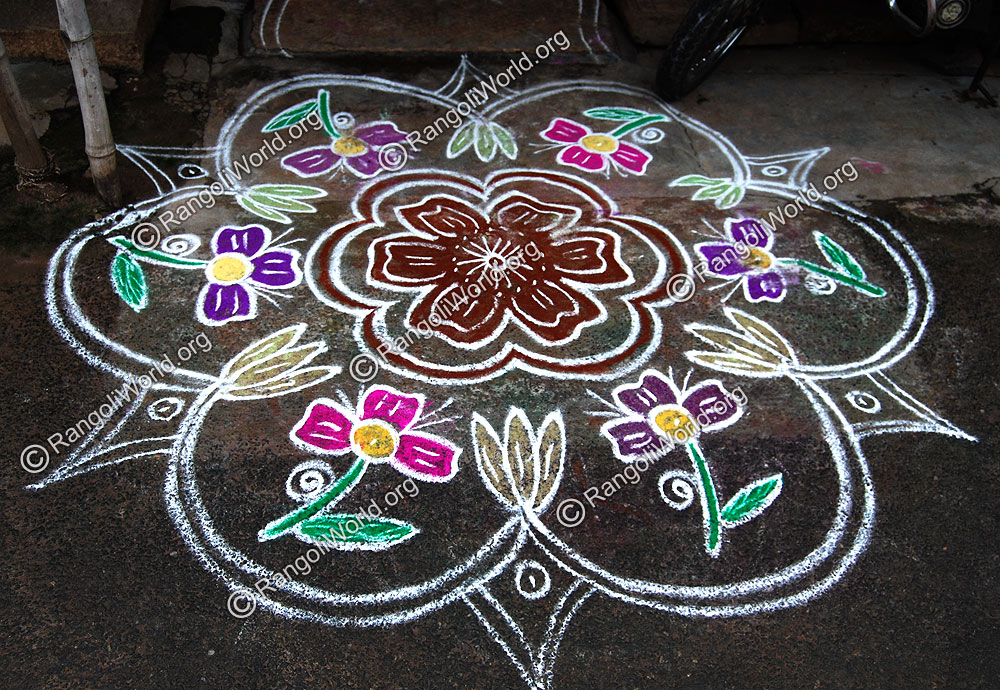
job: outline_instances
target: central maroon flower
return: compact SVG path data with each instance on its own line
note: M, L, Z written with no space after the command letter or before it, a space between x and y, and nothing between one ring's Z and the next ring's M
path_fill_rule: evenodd
M606 309L590 295L592 291L627 285L634 279L620 257L619 236L594 227L576 227L581 215L579 208L542 202L522 193L512 193L497 200L483 210L449 195L430 196L413 205L396 208L396 216L407 231L376 240L371 249L371 277L380 284L422 293L408 314L408 324L413 328L433 330L457 345L481 343L496 337L510 320L543 344L557 344L574 339L585 326L605 320Z

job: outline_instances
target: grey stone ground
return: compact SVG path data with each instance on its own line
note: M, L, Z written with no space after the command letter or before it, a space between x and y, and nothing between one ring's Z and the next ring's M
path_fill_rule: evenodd
M796 688L981 688L997 686L997 422L998 242L1000 223L996 186L1000 111L960 101L955 92L966 78L942 77L907 63L891 50L853 53L837 48L739 51L712 80L677 107L726 135L745 154L768 154L831 146L817 171L856 161L859 179L837 189L834 195L895 224L922 258L936 289L935 314L921 343L899 369L918 397L978 440L978 444L934 434L886 435L863 440L879 507L872 541L864 555L830 592L803 607L743 618L709 620L672 615L598 596L590 598L568 628L555 669L554 687ZM524 687L516 671L465 606L451 606L420 620L390 630L335 629L258 612L244 622L226 614L226 589L195 561L165 514L162 461L137 462L85 475L34 493L23 490L31 479L15 460L26 444L85 415L114 382L85 364L58 337L46 317L41 285L49 258L68 232L102 213L82 177L81 134L70 112L56 114L46 140L66 169L72 192L58 203L40 207L5 189L0 237L3 383L3 566L0 590L3 685L14 687ZM455 66L440 59L424 69L410 64L284 63L270 59L208 66L199 56L169 55L149 77L122 79L111 105L119 142L203 146L251 87L306 71L365 73L428 86L441 83ZM639 569L646 566L623 531L646 518L623 503L580 547L592 554L617 554ZM277 453L255 423L221 414L231 433L211 438L213 456L245 459ZM647 86L655 56L642 56L639 65L545 67L532 74L534 81L588 76ZM679 209L657 212L679 223L694 212L654 188L670 181L654 177L640 201L615 196L622 204ZM749 445L762 448L767 435L780 439L790 456L812 452L807 432L799 435L795 413ZM533 418L564 389L535 392L517 383L507 395L523 401ZM496 517L485 504L455 518L457 531L473 533ZM104 292L84 296L85 307L107 312L111 329L124 316ZM840 338L839 326L819 307L806 316L821 338ZM436 568L429 551L395 564L404 574ZM144 177L126 167L127 186L135 199L149 194ZM791 515L784 526L791 536L807 530ZM289 414L281 408L268 408L259 419ZM670 568L669 553L656 567Z

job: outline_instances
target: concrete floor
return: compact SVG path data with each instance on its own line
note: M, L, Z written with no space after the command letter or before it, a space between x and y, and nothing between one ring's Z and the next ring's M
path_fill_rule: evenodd
M627 372L588 380L515 372L464 387L428 383L396 368L371 382L427 395L429 406L453 397L446 424L426 428L462 448L456 476L446 483L418 482L419 492L390 513L419 526L422 533L385 551L332 552L300 580L325 591L363 595L431 580L480 549L509 516L478 472L469 429L475 412L500 432L509 407L521 407L536 427L556 408L565 418L566 461L554 503L539 519L570 551L532 533L570 568L562 568L531 538L504 572L446 605L427 594L428 615L391 627L328 626L301 616L361 614L287 594L273 599L300 612L289 618L261 608L245 619L227 613L227 601L249 581L202 540L188 487L172 505L169 454L144 456L26 491L69 458L62 448L44 473L30 474L17 460L24 448L76 423L121 384L98 365L137 367L102 344L89 362L72 351L46 312L45 275L50 260L72 230L105 214L82 177L81 134L70 113L56 114L45 142L62 163L71 192L58 203L38 205L5 188L0 221L0 303L4 383L3 555L2 680L9 687L526 687L829 688L989 688L997 685L997 394L998 252L997 139L1000 112L958 100L959 79L931 75L889 51L740 50L714 78L676 108L725 136L742 156L770 156L828 147L807 181L854 162L858 177L831 192L864 215L824 202L778 231L774 252L821 262L812 232L819 228L842 244L888 294L877 300L841 285L832 295L811 294L802 280L788 279L783 303L751 303L741 290L727 304L770 322L793 343L805 366L861 360L890 340L911 309L931 317L918 342L883 373L934 413L860 375L823 380L815 370L801 376L832 402L813 405L788 378L753 379L695 366L692 383L714 377L748 395L744 420L703 440L720 491L729 497L749 481L781 472L783 491L763 514L727 532L717 559L705 553L699 496L686 511L671 510L656 488L662 471L691 469L685 453L675 450L652 472L612 493L578 527L567 527L555 512L622 470L588 389L610 400L615 386L636 383L644 368L687 372L696 342L684 325L728 326L716 292L698 287L692 300L660 309L664 334L645 336L653 352ZM140 314L127 307L107 284L113 250L101 240L82 250L72 286L81 311L109 338L160 358L205 332L213 347L193 356L191 368L216 374L247 344L297 320L310 324L302 342L322 337L331 348L312 364L343 365L345 372L313 389L260 401L222 401L206 413L203 432L141 415L124 423L114 444L184 434L196 443L197 489L226 543L277 570L308 549L291 537L258 543L257 530L295 505L283 491L288 470L311 455L290 444L288 433L310 401L342 391L353 401L364 387L345 374L358 349L349 312L314 298L304 283L279 307L261 300L257 319L214 327L195 321L195 301L205 274L147 266L151 305ZM726 157L697 138L697 123L666 122L645 175L601 176L554 163L555 151L530 146L554 116L588 122L580 111L599 106L657 109L647 95L577 89L530 103L496 120L519 136L519 159L445 156L446 136L423 150L406 168L456 171L478 179L515 164L584 178L617 204L620 215L644 217L668 230L693 258L705 221L719 228L740 214L760 217L787 200L765 187L753 188L733 210L689 199L697 188L668 186L681 174L721 175ZM183 161L210 164L194 147L213 146L229 118L261 87L307 73L364 74L433 91L446 82L458 62L226 60L203 70L162 50L143 77L121 80L110 106L120 144L184 148ZM613 580L582 571L571 552L614 575L674 586L726 585L802 564L840 516L847 524L825 565L802 566L788 583L750 596L733 591L716 600L626 593ZM525 648L508 647L522 661L539 648L560 593L593 588L567 625L550 667L521 672L476 618L493 596L524 632ZM253 182L318 184L328 195L293 225L303 253L326 228L353 216L349 204L365 183L350 175L301 180L271 165L254 174ZM408 131L442 114L423 100L344 87L335 98L361 122L388 117ZM645 89L656 56L641 56L639 64L538 66L514 87L532 88L552 81L600 79ZM184 226L207 246L215 228L263 222L225 197ZM267 104L235 140L237 152L254 150L263 123L304 96L302 91ZM386 466L373 468L351 498L355 510L403 479ZM621 259L648 280L659 245L626 245ZM122 174L134 202L156 194L152 180L125 161ZM551 592L535 600L517 594L538 585L518 575L535 561L551 580ZM362 281L368 245L345 247L344 281ZM460 359L436 339L414 351L444 365ZM611 318L589 345L618 344L629 332ZM849 479L836 472L837 443L847 446ZM878 392L880 411L865 410L856 392ZM357 606L361 613L384 616L405 607ZM155 159L180 184L178 160ZM863 514L867 488L874 490L875 520ZM491 619L505 641L511 638L497 609ZM899 432L865 436L874 421ZM861 226L885 237L902 264ZM172 392L191 405L198 389ZM849 486L850 505L838 501L838 486ZM487 75L506 66L476 60ZM524 335L505 331L503 338L531 345ZM538 181L519 190L543 195ZM339 475L347 466L327 455ZM564 352L584 352L576 340Z

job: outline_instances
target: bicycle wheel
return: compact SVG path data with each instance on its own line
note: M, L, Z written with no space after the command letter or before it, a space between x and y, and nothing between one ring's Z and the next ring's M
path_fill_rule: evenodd
M656 91L667 101L683 97L705 80L730 48L758 14L763 0L696 0L678 28L658 69L656 80Z

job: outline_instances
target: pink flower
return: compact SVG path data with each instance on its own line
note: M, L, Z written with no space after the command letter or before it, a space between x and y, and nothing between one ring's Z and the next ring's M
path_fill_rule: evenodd
M406 430L411 428L420 415L425 399L420 394L407 395L387 386L376 386L368 390L357 411L352 411L335 401L324 398L314 400L290 433L290 438L295 445L308 451L330 455L353 453L371 462L388 462L400 472L424 481L442 482L450 480L457 471L457 458L461 451L448 441L439 437Z
M557 118L552 120L548 128L540 133L542 137L552 142L571 145L563 147L557 156L557 162L591 172L604 172L610 164L618 170L637 175L644 174L646 167L651 159L651 155L639 147L624 142L619 138L609 133L595 133L586 126L571 120Z

